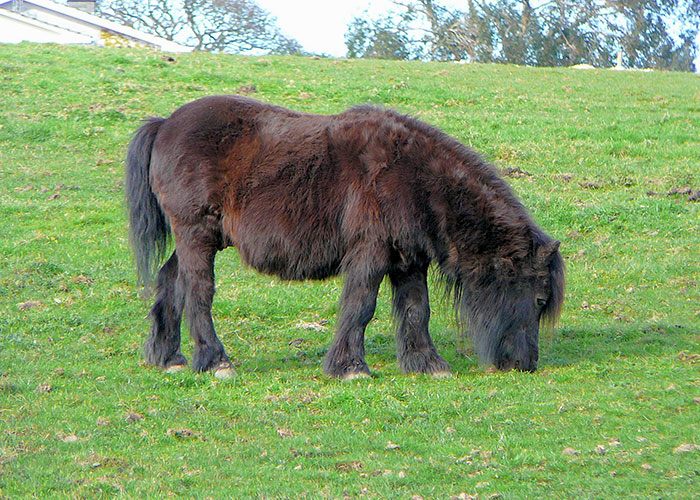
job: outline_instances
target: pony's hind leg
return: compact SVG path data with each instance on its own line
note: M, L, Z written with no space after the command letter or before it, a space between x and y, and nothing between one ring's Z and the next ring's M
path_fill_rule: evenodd
M427 281L427 265L413 265L403 269L393 268L389 273L393 289L393 306L397 330L397 358L400 369L405 372L427 373L438 377L448 375L450 370L449 364L438 354L429 333L429 324L430 312Z
M156 299L150 313L152 321L151 331L144 345L144 352L146 359L149 364L165 368L172 371L178 370L187 365L187 361L180 351L180 328L182 312L184 304L184 298L180 289L177 284L178 276L178 255L174 252L158 273L156 288Z
M194 371L212 371L217 378L227 378L236 374L232 364L215 332L211 311L214 294L214 260L219 247L219 236L199 230L178 230L174 228L176 236L176 245L179 261L179 281L183 290L185 311L194 345L192 367Z
M383 273L375 273L369 276L365 276L361 273L348 272L341 298L340 311L337 329L331 346L324 360L323 368L325 373L348 380L357 377L370 375L369 367L365 361L364 334L367 325L373 317L376 305L377 294L383 277Z

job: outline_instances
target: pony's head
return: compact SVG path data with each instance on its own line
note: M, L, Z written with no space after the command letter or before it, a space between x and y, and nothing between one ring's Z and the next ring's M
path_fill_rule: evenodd
M458 304L459 312L474 343L475 348L483 362L503 371L514 369L533 371L537 369L539 356L539 333L541 325L553 327L558 318L564 296L564 264L558 249L560 241L550 241L535 248L523 258L501 258L471 286L463 282Z

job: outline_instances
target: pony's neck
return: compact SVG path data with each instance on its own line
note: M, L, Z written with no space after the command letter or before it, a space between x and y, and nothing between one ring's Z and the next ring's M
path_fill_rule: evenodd
M500 259L524 259L532 251L536 228L527 211L504 180L498 176L494 168L486 162L476 153L454 141L450 154L428 162L438 174L439 184L434 186L431 194L437 202L433 204L437 217L441 221L442 237L441 247L447 252L439 257L441 261L448 263L448 268L459 274L479 272Z

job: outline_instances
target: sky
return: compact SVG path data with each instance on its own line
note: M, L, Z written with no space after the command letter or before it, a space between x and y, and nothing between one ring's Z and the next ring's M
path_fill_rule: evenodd
M375 18L395 8L391 0L256 0L256 3L276 17L278 26L284 34L297 40L305 50L311 53L324 54L336 57L344 57L347 52L344 36L348 26L355 17L363 16L365 12L369 12L369 18ZM440 0L440 5L448 7L464 7L464 0Z
M347 27L354 17L362 16L365 10L369 11L371 18L390 9L392 5L390 0L319 0L257 0L256 3L276 17L278 26L284 34L297 40L305 50L312 53L325 54L337 57L344 57L347 51L344 41L344 37Z

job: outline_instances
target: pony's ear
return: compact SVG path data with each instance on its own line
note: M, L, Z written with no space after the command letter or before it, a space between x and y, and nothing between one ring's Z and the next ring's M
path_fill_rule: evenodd
M559 249L561 242L557 240L553 240L537 249L537 261L543 266L548 266L552 261L555 257Z

